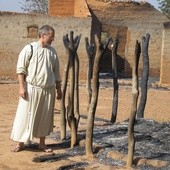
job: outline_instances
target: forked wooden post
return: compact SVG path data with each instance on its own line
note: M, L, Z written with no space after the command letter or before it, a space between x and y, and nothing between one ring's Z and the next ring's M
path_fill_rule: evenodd
M107 47L109 43L110 39L107 39L104 45L101 43L97 37L98 36L95 36L96 48L96 53L94 61L93 73L92 86L92 97L91 102L89 107L87 123L86 136L86 156L93 156L93 149L92 145L93 141L93 133L94 121L95 115L97 104L98 99L99 83L99 63L101 58Z
M70 62L69 70L70 76L70 87L68 95L68 111L67 113L68 123L71 130L71 149L76 143L77 138L76 125L76 119L74 113L74 95L75 79L75 54L76 54L74 50L74 43L73 36L73 32L70 32Z
M67 59L66 64L64 70L63 76L62 87L62 98L60 104L60 126L61 136L61 140L67 139L66 138L66 113L65 100L67 85L68 80L69 66L69 60L70 62L68 47L68 35L67 33L64 37L63 35L63 41L67 55Z
M71 130L71 147L73 147L76 145L77 141L77 133L79 118L79 101L74 102L74 95L76 96L76 100L79 100L78 95L78 82L79 62L77 54L77 51L81 36L81 35L78 36L74 39L73 37L74 33L72 30L70 33L70 41L67 34L64 38L63 38L66 51L67 54L69 59L68 63L66 66L66 73L64 80L67 81L68 81L68 73L70 73L70 87L68 95L68 99L67 116L69 126ZM61 105L61 138L65 138L66 134L66 125L65 106L65 94L67 83L64 83L63 88L64 94ZM76 119L74 111L74 104L75 104L76 108L76 113L78 120ZM76 70L75 69L75 63L76 65ZM75 74L75 70L76 72L76 76Z

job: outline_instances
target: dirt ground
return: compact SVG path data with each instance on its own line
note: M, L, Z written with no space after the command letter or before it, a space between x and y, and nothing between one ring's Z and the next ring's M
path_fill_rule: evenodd
M53 162L48 162L36 163L31 160L35 157L46 154L35 149L25 150L18 153L14 153L10 151L16 144L10 139L10 135L13 122L18 101L18 86L16 83L12 84L6 84L2 83L0 86L0 149L0 169L20 169L24 170L31 169L58 169L62 166L67 165L70 163L81 162L85 161L89 163L88 169L113 169L113 167L106 166L101 164L94 158L88 158L84 155L79 156L69 157L66 159ZM148 88L148 96L147 103L145 111L145 118L155 120L159 122L170 122L170 106L169 108L170 100L170 90ZM112 107L112 88L101 87L99 93L99 98L96 113L96 117L110 120ZM128 119L130 113L131 107L131 86L120 86L119 95L119 105L118 110L117 123ZM87 102L87 91L86 87L82 85L80 88L80 114L86 116L87 116L87 110L86 112ZM59 108L60 103L56 100L55 112L55 116L54 123L55 123L54 132L60 130L59 125L60 116L59 113ZM61 144L58 146L62 146L62 142L58 140L47 139L47 144ZM53 148L55 154L59 154L64 152L65 148L61 147ZM80 119L80 129L84 129L87 127L85 125L86 121L85 119ZM36 138L34 142L39 142Z

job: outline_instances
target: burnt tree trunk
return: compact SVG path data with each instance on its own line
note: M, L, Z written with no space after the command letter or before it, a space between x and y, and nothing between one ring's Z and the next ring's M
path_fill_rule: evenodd
M114 91L113 94L113 101L112 108L111 119L111 123L117 122L116 121L117 116L118 100L118 87L119 87L117 79L118 79L117 68L117 57L118 41L118 37L117 35L114 39L114 40L111 46L112 50L112 66L113 82Z
M137 112L137 118L144 118L144 112L146 104L147 98L148 85L146 84L148 84L149 70L149 61L148 48L149 44L150 34L146 34L146 37L143 36L142 39L142 48L143 64L143 72L141 82L141 96L139 106Z
M137 104L139 92L138 85L138 67L139 59L141 51L140 42L139 44L137 40L136 42L135 53L134 64L133 62L132 79L133 79L132 86L132 102L131 111L129 119L128 132L128 149L127 164L128 166L132 166L134 154L135 143L134 132L134 127L135 119L137 108Z
M91 102L92 94L91 80L92 76L93 65L94 49L94 44L89 44L88 38L86 36L85 40L86 44L86 50L88 59L87 66L87 82L88 96L87 107L87 111L89 110L89 106Z
M101 58L109 43L110 39L107 39L107 40L104 45L100 42L99 41L99 40L96 35L95 37L96 47L96 53L94 61L93 73L92 86L92 97L88 112L87 126L86 133L86 156L93 156L93 150L92 146L93 140L92 141L93 136L93 132L94 122L95 115L97 104L98 99L99 83L99 63Z
M65 100L67 85L68 78L69 68L69 52L67 48L66 44L68 40L68 35L64 36L63 37L63 42L66 50L67 56L67 60L64 71L62 85L62 95L63 93L62 98L60 104L60 122L61 136L61 140L67 139L66 138L66 113Z

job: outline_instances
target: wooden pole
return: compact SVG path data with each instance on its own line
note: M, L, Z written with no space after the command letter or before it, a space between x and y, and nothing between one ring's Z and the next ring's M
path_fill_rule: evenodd
M61 136L61 140L67 139L66 138L66 113L65 100L67 85L68 80L69 64L70 61L69 58L70 60L69 56L69 52L67 46L68 48L68 35L67 33L64 37L63 35L63 41L65 48L67 56L67 59L64 71L62 85L62 95L63 93L62 98L60 104L60 122Z
M88 57L87 68L87 86L88 94L87 98L88 96L87 105L87 111L89 110L89 106L91 102L92 94L91 79L92 77L93 65L94 49L94 44L89 44L89 41L87 37L85 39L86 45L87 59Z
M149 69L149 61L148 48L149 44L150 34L146 34L146 37L143 36L142 39L142 50L143 66L143 72L141 82L141 96L139 106L137 112L137 118L144 118L144 112L146 104L147 99L148 85Z
M112 65L113 81L113 85L114 89L113 96L112 111L111 116L111 123L117 122L116 121L117 116L118 100L118 89L119 87L117 79L118 79L117 66L117 57L118 41L119 43L118 39L118 35L115 36L117 37L115 37L113 42L111 46L112 48Z
M107 39L104 45L100 42L96 35L95 34L96 49L96 53L94 61L93 75L92 84L92 97L88 113L87 125L86 134L86 156L93 156L93 149L92 145L93 141L93 133L94 121L95 115L97 104L98 99L99 83L99 63L101 58L107 47L109 43L110 39Z
M139 92L138 87L138 67L139 59L141 51L140 42L139 44L137 40L136 42L135 53L134 64L133 62L132 79L132 102L131 111L129 119L128 132L128 153L127 162L127 166L132 166L133 162L134 152L135 144L134 131L134 127L135 119L137 108L137 104Z
M74 147L77 143L77 134L78 124L75 123L80 121L78 116L78 121L76 120L74 110L74 103L76 106L76 111L79 112L79 108L78 88L78 82L79 62L78 58L77 53L78 46L80 41L81 35L77 36L78 37L73 38L74 33L72 30L70 33L70 41L67 34L64 39L64 44L66 49L66 53L67 53L69 57L69 61L67 67L67 69L70 74L70 87L68 95L67 117L69 128L70 126L71 132L71 147ZM61 124L62 136L60 137L64 138L65 136L66 127L64 127L65 119L65 114L62 113L61 118ZM76 105L74 102L74 94L76 97ZM63 102L61 106L63 111L64 109L65 111L65 105L63 108ZM67 75L65 78L68 82L68 72ZM75 73L75 62L76 64L76 76ZM69 70L68 68L69 65ZM76 59L76 63L75 61ZM76 80L76 84L75 82ZM77 114L79 114L78 112ZM66 87L65 88L66 90ZM64 98L63 99L64 101Z

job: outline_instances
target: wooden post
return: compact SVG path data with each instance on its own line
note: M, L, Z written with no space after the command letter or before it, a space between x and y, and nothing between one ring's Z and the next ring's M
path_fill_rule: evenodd
M137 112L137 118L144 118L144 112L146 104L147 98L148 85L149 69L149 61L148 48L149 44L150 34L146 34L146 37L143 36L142 39L142 48L143 64L143 71L141 83L141 96L139 106Z
M61 136L61 140L67 139L66 138L66 113L65 100L67 85L68 78L69 66L69 62L70 62L68 47L67 49L68 43L67 45L68 39L68 34L65 36L63 36L63 41L67 55L67 59L64 71L62 85L62 95L63 93L62 98L60 104L60 122Z
M78 126L80 118L79 107L79 59L77 54L76 52L75 59L75 98L74 102L75 100L74 104L75 110L76 126L76 131L78 130Z
M88 98L87 103L88 103L87 107L87 111L89 110L89 106L91 102L92 94L91 80L92 76L93 65L94 49L94 44L89 44L89 41L87 37L85 38L86 46L86 50L88 59L87 66L87 84L88 94Z
M99 84L99 63L101 58L107 47L109 43L110 39L107 39L104 45L100 42L96 35L95 34L96 49L96 53L94 61L93 75L92 84L92 97L91 102L89 107L87 123L86 136L86 156L93 156L92 140L93 136L93 130L95 114L97 105L98 98Z
M68 113L68 123L70 127L71 131L71 149L76 143L77 138L76 125L76 119L74 113L74 95L75 79L75 55L74 46L73 35L73 31L71 31L70 34L70 49L71 47L70 54L70 65L69 69L70 75L70 90L68 95L69 101L68 99L69 103L68 108L69 106Z
M112 65L113 81L113 85L114 89L113 96L112 111L111 116L111 123L117 122L116 121L117 116L118 100L118 89L119 87L117 79L118 79L117 68L117 52L119 40L118 39L118 35L117 34L115 38L114 39L114 40L111 45L112 51Z
M128 166L132 166L133 162L134 150L135 146L134 129L135 118L137 109L137 104L139 92L138 87L138 67L139 59L141 51L140 42L139 44L137 40L136 42L135 53L134 64L133 62L132 79L133 79L132 86L132 102L131 111L129 119L128 132L128 151L127 164Z
M67 70L69 70L70 75L70 87L68 95L68 99L67 114L68 124L71 130L71 147L74 147L77 143L77 134L78 124L75 123L78 122L75 117L74 108L74 103L76 106L76 111L80 112L79 111L79 104L78 106L79 101L76 101L76 105L74 102L74 95L76 95L76 100L79 100L78 95L78 82L79 63L77 53L78 46L80 41L81 35L77 36L74 40L73 36L74 32L72 30L70 33L70 41L67 34L64 38L64 43L66 50L67 55L68 53L69 59L69 69L67 64ZM61 125L64 124L63 122L65 118L62 113L61 118ZM75 74L75 57L76 59L76 77ZM62 130L63 132L65 131L64 126L62 126ZM68 73L66 78L65 76L65 80L67 78L68 80ZM76 82L76 87L75 86L75 80ZM63 107L63 102L62 105L61 107ZM64 136L63 134L62 137ZM76 89L75 91L75 87ZM76 93L74 92L76 91ZM79 117L77 118L79 119Z

